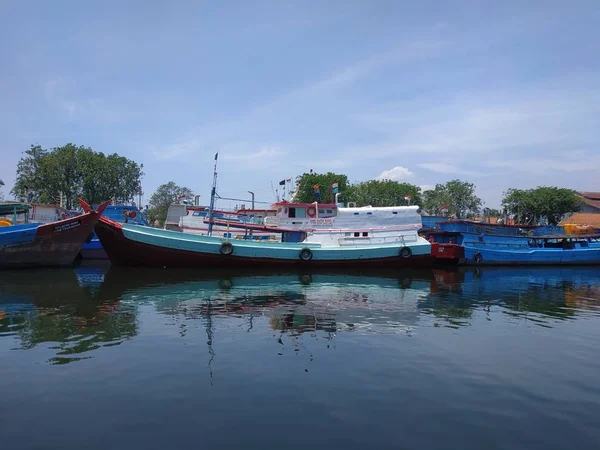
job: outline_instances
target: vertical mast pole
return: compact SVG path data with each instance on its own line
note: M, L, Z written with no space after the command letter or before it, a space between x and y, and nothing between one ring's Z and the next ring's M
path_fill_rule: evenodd
M213 222L214 208L216 192L217 174L217 167L218 151L215 155L214 164L214 170L213 183L211 192L211 196L209 212L209 216L208 235L212 237Z

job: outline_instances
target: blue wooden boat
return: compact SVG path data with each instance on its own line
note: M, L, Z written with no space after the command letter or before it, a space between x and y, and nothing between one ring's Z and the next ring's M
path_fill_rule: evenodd
M132 224L148 226L148 223L144 215L136 206L128 205L110 205L103 211L103 216L122 223L132 223ZM82 259L92 259L96 260L100 259L105 260L109 258L103 248L98 236L94 233L90 240L84 243L80 252Z
M0 268L16 268L54 266L66 266L72 264L85 240L89 237L106 204L101 205L96 212L84 202L80 201L85 213L81 215L50 223L29 223L17 224L17 219L20 214L26 215L31 205L20 203L0 203L0 216L13 216L12 225L0 227Z
M600 235L567 235L561 227L513 226L483 224L467 221L452 221L438 224L439 230L428 234L429 239L439 244L438 249L450 249L456 246L463 248L462 255L452 262L459 264L468 265L600 265Z

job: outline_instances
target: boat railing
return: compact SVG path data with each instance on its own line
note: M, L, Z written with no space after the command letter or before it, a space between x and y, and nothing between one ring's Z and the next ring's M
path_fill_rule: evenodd
M364 236L366 237L358 236L342 237L338 239L338 244L341 246L362 246L366 245L389 244L399 244L400 246L404 246L408 243L413 243L417 241L417 237L401 235L397 235L395 236Z

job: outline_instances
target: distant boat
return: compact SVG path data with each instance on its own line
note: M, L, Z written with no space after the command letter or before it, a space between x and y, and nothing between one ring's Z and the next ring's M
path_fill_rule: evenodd
M464 265L600 265L600 235L566 234L564 228L548 226L515 226L483 224L469 221L453 221L438 224L438 230L427 234L432 243L432 253L438 260Z
M143 213L135 205L108 205L102 215L118 222L148 226L148 223ZM86 259L105 260L109 258L103 248L98 236L94 233L90 240L86 241L82 247L80 253L82 258L88 260Z
M45 224L40 222L17 224L19 215L27 215L32 207L26 203L0 203L0 217L4 217L4 223L10 222L9 226L0 226L0 268L14 268L56 266L69 266L78 254L82 245L89 237L96 223L107 203L101 205L96 212L88 204L80 200L80 204L84 209L84 214Z

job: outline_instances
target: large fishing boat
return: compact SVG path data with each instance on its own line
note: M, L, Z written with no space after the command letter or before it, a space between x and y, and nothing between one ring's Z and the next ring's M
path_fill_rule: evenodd
M112 263L118 265L139 265L167 267L246 266L258 264L265 266L295 265L316 266L387 266L391 267L429 265L432 260L430 243L417 234L422 225L417 206L378 208L337 208L337 205L307 204L283 202L276 204L277 216L265 217L262 224L241 224L215 218L214 204L216 185L216 158L215 171L210 205L207 218L208 228L206 236L119 223L104 217L99 220L96 232ZM275 232L281 234L281 242L275 242L268 240L232 239L231 229L242 226L246 232ZM216 236L212 233L215 225L226 226L224 236Z
M523 226L493 225L467 221L452 221L438 224L438 230L427 234L432 243L432 252L437 259L464 265L600 265L600 234L568 234L564 228L549 226Z
M25 220L32 206L22 203L0 203L0 216L12 216L12 219L5 219L4 222L11 220L8 226L0 226L0 268L14 268L52 266L64 266L72 264L82 245L91 234L96 223L107 203L100 205L97 211L92 209L88 204L80 200L81 205L85 212L84 214L49 223L27 223L17 224L19 215L25 216Z

